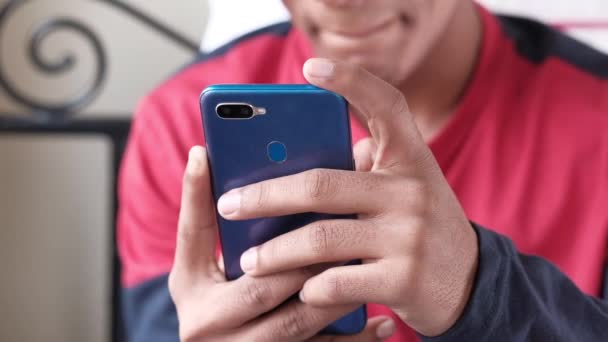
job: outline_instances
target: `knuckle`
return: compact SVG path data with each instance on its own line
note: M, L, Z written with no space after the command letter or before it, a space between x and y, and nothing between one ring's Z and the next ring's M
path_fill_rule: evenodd
M289 234L285 234L277 238L266 243L264 243L258 246L258 255L257 266L261 269L266 269L276 267L280 264L284 266L289 264L288 260L292 260L291 256L293 255L294 248L296 248L302 244L301 238Z
M323 255L328 251L329 247L329 242L330 228L327 223L323 222L317 222L312 228L310 232L310 243L312 251L317 255Z
M253 188L255 195L254 197L256 206L261 207L265 205L267 203L269 191L268 187L269 187L267 183L263 182L256 184Z
M285 258L286 253L291 253L294 244L288 237L282 236L276 239L278 240L268 242L261 245L257 247L258 251L257 268L266 270L269 267L276 266L277 260L285 260L280 258Z
M239 302L246 306L260 307L262 308L269 307L272 303L272 290L266 282L256 280L252 280L246 285L241 293Z
M433 177L444 177L442 172L432 152L427 146L421 146L410 153L410 164L416 168L420 174L422 174Z
M396 89L394 89L392 94L391 95L393 99L392 101L392 105L390 109L390 113L396 116L400 116L405 113L409 112L409 107L407 101L405 97L401 92Z
M195 170L187 169L184 173L183 179L183 183L188 186L192 187L197 185L201 182L203 174L201 170L197 169Z
M372 248L368 247L384 242L379 238L384 236L384 227L380 224L378 220L370 220L366 222L360 221L352 221L343 228L338 235L337 242L334 244L345 249L349 248L353 246L367 250Z
M302 309L295 309L290 312L285 314L285 315L279 322L277 327L279 334L284 336L293 338L301 336L306 334L309 331L307 315Z
M363 175L355 175L352 179L354 186L358 187L363 191L369 193L376 193L383 188L383 181L384 175L368 174Z
M419 153L414 160L417 165L422 168L425 173L435 173L439 172L441 175L441 170L439 169L434 156L430 149L426 148L421 149Z
M256 263L256 267L260 269L266 269L269 264L274 264L275 260L281 257L281 252L283 248L283 244L279 242L275 241L271 241L258 246L257 249L257 255L258 255Z
M306 192L309 198L313 200L323 199L331 195L332 187L334 180L332 174L326 170L316 169L307 173L305 180L305 186Z
M327 274L326 286L327 296L328 299L334 300L348 296L348 285L344 283L344 279L337 274L332 272Z
M197 229L194 226L189 220L185 219L180 219L179 227L177 236L178 242L179 243L183 245L186 245L191 241L197 237L195 237Z
M204 226L203 224L197 223L190 219L181 217L180 220L176 238L177 240L177 245L182 246L189 246L195 243L199 243L203 238L203 233L208 227Z

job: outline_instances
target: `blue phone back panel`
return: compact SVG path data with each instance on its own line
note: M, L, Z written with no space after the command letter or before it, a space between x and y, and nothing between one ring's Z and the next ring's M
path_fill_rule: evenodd
M213 195L216 203L220 196L231 189L273 178L299 173L314 168L354 170L347 103L341 96L309 85L219 85L207 88L201 95L201 108L212 179ZM314 213L304 213L295 215L239 221L224 220L218 213L217 217L227 279L232 280L241 276L240 259L241 254L251 247L259 245L275 237L317 220L336 218L340 216ZM236 103L249 103L257 107L265 107L268 113L245 120L223 119L216 114L216 106L221 103ZM366 313L363 306L326 328L323 333L336 334L353 334L363 330L366 320ZM281 163L270 160L269 149L273 142L281 142L286 149L286 160Z

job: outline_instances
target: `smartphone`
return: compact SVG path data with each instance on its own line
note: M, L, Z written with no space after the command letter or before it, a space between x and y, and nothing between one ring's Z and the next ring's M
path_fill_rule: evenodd
M290 175L317 168L354 170L348 106L344 98L334 93L309 85L244 85L216 85L206 88L201 94L200 103L211 175L213 196L216 202L225 193L232 189L269 179ZM238 221L230 221L223 218L218 213L217 218L227 280L233 280L244 274L240 266L240 257L248 249L317 220L343 218L347 216L312 213ZM324 329L323 334L342 335L356 334L364 329L366 322L366 308L362 306Z

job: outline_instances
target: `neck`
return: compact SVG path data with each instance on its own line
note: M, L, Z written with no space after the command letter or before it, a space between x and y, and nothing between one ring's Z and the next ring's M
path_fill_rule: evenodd
M461 99L471 78L475 68L482 38L482 25L475 4L471 1L461 1L445 31L442 37L421 66L417 68L415 73L400 87L405 94L421 134L427 142L437 135L448 122Z

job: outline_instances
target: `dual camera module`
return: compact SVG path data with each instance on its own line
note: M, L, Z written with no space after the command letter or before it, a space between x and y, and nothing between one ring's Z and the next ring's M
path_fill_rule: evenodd
M262 115L266 113L266 110L263 108L259 108L247 103L224 103L220 104L216 107L216 111L219 117L225 119L248 119L252 118L257 115Z

